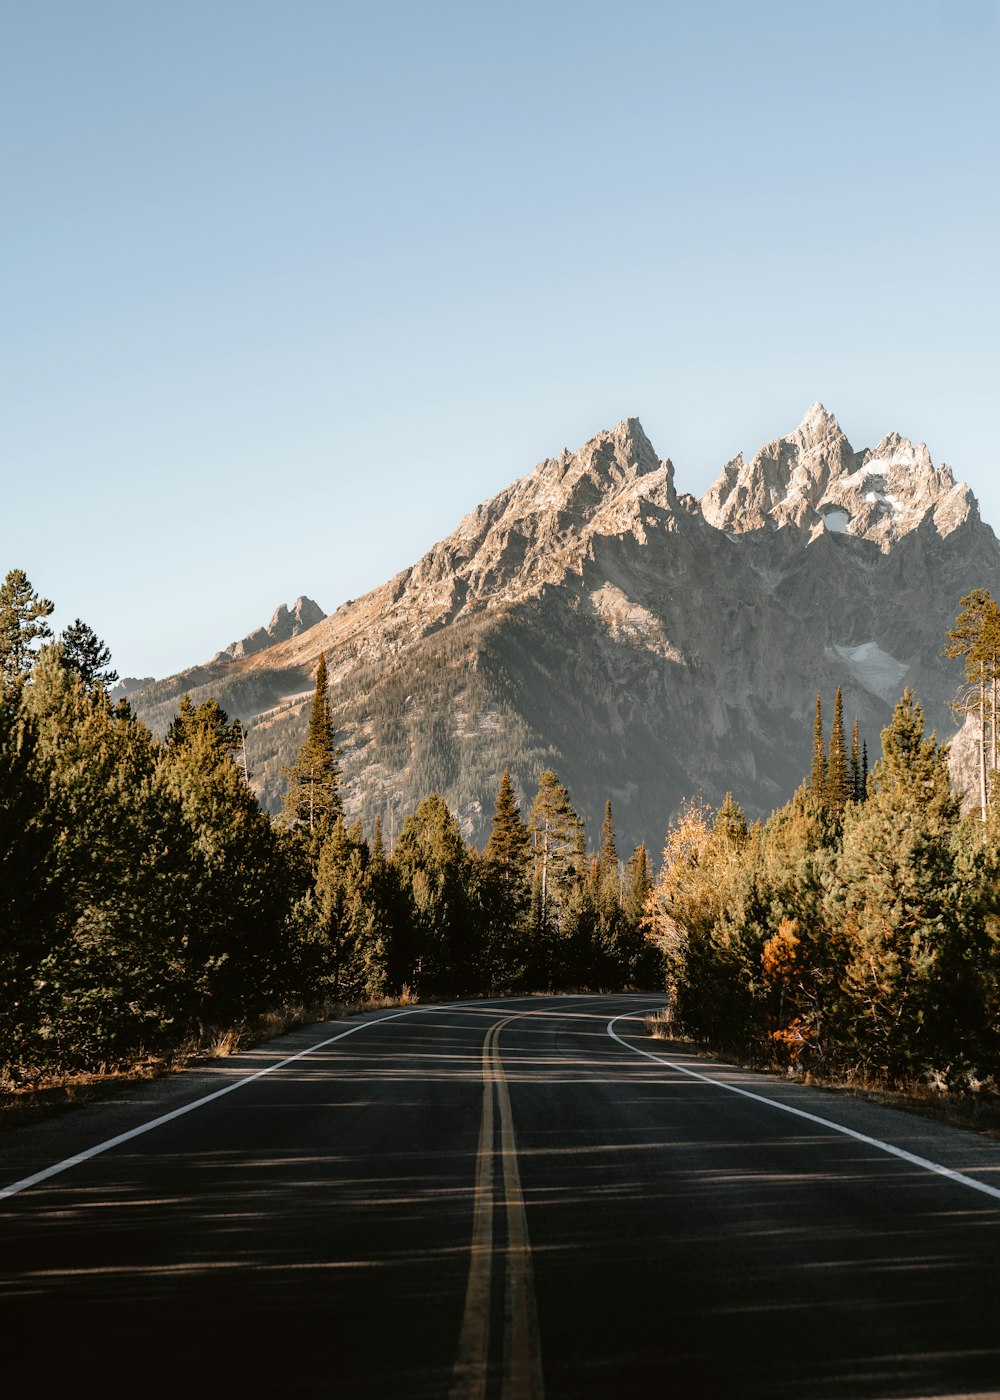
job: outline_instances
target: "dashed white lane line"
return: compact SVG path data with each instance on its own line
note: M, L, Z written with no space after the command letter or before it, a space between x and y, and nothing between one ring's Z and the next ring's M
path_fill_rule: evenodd
M1000 1189L930 1160L817 1115L701 1073L630 1043L616 1033L614 1026L620 1021L650 1013L639 1011L622 1014L609 1021L606 1028L608 1035L629 1050L685 1076L778 1110L855 1140L915 1166L1000 1201Z
M440 1009L432 1006L412 1008L359 1023L274 1064L233 1082L211 1093L137 1126L0 1189L0 1201L10 1198L40 1183L218 1099L349 1036L367 1028L405 1016Z

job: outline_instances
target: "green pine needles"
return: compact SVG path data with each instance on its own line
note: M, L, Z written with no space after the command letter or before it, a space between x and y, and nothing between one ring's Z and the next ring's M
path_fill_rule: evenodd
M287 787L284 799L284 814L291 822L306 826L311 833L322 823L334 820L341 814L341 800L339 786L340 771L330 704L325 654L321 654L316 672L314 694L309 717L307 736L292 766L287 772Z

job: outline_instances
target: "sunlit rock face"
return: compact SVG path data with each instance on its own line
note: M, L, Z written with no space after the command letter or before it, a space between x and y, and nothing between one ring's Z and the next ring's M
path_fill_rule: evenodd
M914 444L893 431L874 448L855 452L833 415L818 403L811 406L796 431L763 447L747 465L740 456L727 465L701 502L706 521L736 534L791 525L815 534L820 529L874 541L885 551L929 518L940 536L948 535L971 519L979 523L978 505L968 487L956 481L948 465L935 468L925 443Z
M248 748L255 786L269 807L279 805L284 773L303 738L317 657L326 653L341 744L346 813L371 825L379 815L389 836L429 790L441 791L477 842L487 835L500 772L509 763L523 799L530 799L542 768L556 768L594 834L609 796L623 840L661 844L667 822L684 796L699 793L715 804L730 790L752 815L764 814L788 797L808 767L815 696L820 691L830 712L835 688L842 685L848 725L856 714L873 753L903 684L914 687L943 737L954 730L947 704L958 682L955 666L938 655L963 593L982 585L1000 595L1000 550L970 491L908 439L890 433L874 448L855 452L833 415L817 403L791 434L726 465L702 501L676 491L671 461L659 457L634 417L550 459L474 510L411 568L328 616L306 598L204 665L145 688L131 698L138 712L162 733L185 690L196 700L210 695L249 724Z

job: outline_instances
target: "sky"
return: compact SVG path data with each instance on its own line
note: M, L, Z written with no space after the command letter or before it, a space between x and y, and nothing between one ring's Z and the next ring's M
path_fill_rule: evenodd
M856 449L898 429L972 485L987 520L1000 530L997 393L1000 382L1000 4L993 0L559 2L552 0L0 0L0 574L17 566L56 607L56 629L81 616L107 641L122 675L161 677L204 660L304 593L329 612L414 562L470 509L546 458L635 413L660 456L673 459L679 489L702 494L725 461L792 430L817 399L833 411Z

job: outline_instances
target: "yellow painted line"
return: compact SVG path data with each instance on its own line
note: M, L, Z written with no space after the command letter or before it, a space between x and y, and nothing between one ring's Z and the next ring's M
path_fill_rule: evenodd
M493 1250L494 1183L494 1092L499 1106L501 1155L507 1234L502 1400L543 1400L540 1347L529 1236L517 1159L516 1141L510 1099L499 1048L499 1032L512 1021L533 1013L522 1013L497 1022L487 1033L482 1050L483 1104L476 1164L472 1245L463 1320L449 1400L484 1400L488 1381Z
M540 1400L544 1393L541 1368L540 1344L531 1255L527 1221L517 1159L516 1141L508 1088L499 1052L499 1028L493 1043L494 1069L501 1123L501 1145L507 1228L507 1285L503 1400Z
M477 1154L473 1228L470 1264L462 1326L450 1400L481 1400L485 1394L488 1370L490 1308L493 1246L493 1148L494 1126L491 1050L496 1027L491 1027L484 1041L482 1056L482 1072L484 1084L482 1115Z

